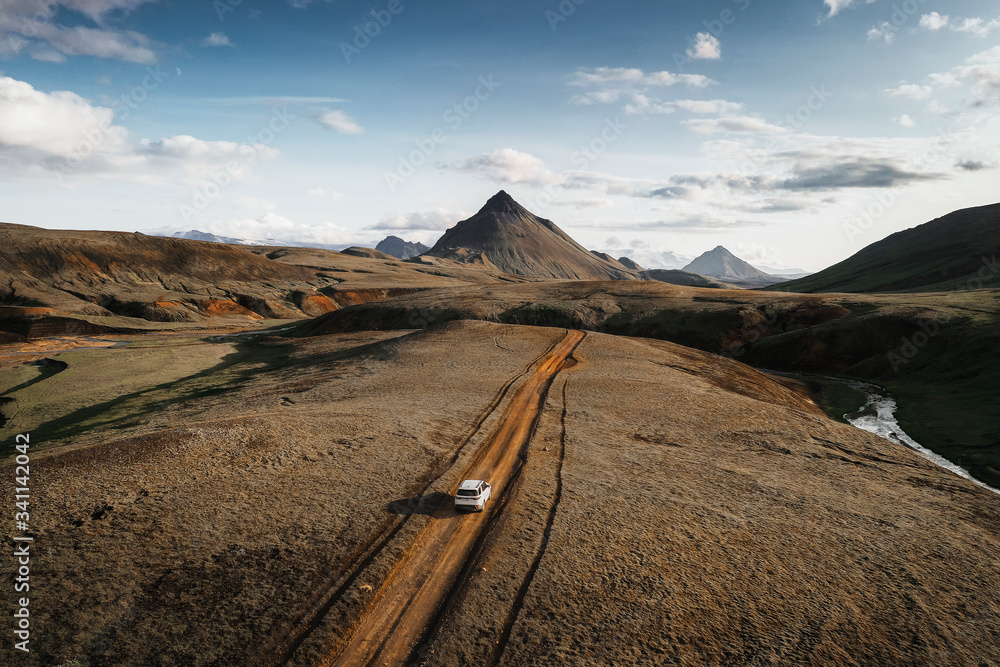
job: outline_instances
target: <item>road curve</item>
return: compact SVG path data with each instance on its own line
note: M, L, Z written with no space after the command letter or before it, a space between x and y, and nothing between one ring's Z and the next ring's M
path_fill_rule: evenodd
M328 656L321 664L325 667L350 667L370 665L403 665L453 587L472 549L500 504L496 502L517 469L520 457L526 448L543 407L548 390L557 373L565 367L570 357L586 335L581 331L568 331L564 338L542 359L534 372L515 393L495 429L477 453L462 478L469 479L485 479L493 485L493 500L481 514L457 515L452 504L444 502L407 556L401 561L379 592L373 604L340 654Z

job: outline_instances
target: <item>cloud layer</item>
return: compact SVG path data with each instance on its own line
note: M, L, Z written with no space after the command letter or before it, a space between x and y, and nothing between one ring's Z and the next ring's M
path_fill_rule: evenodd
M0 56L9 56L25 53L39 61L60 62L71 56L90 56L127 61L144 64L155 64L156 58L150 39L138 32L116 29L110 25L112 15L132 11L152 0L6 0L0 14ZM85 16L95 27L78 24L68 25L58 20L65 13L61 10L69 10Z

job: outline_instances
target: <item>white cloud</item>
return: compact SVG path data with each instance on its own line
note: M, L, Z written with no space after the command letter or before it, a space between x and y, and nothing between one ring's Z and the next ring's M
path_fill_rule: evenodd
M868 41L872 41L882 39L887 45L891 45L895 42L896 36L896 28L890 22L884 22L879 25L872 28L867 32L867 37Z
M966 60L967 65L954 69L957 76L973 84L975 93L981 98L976 102L983 103L986 99L1000 96L1000 45L991 49L972 56Z
M750 133L757 134L775 134L788 132L784 128L771 124L760 118L745 116L729 116L715 119L692 119L681 122L684 126L696 133L705 135Z
M945 88L959 86L960 84L959 80L955 73L951 72L947 72L943 73L934 73L928 76L927 79L932 86L938 88Z
M440 166L448 169L467 172L495 182L508 184L525 183L539 185L555 183L560 180L558 176L547 168L543 160L530 154L507 148L487 153Z
M901 126L909 128L915 128L917 125L916 121L908 114L903 114L898 120L898 122Z
M651 89L670 87L679 84L697 88L704 88L717 82L702 75L675 74L665 71L647 73L635 68L618 68L600 67L592 70L584 69L577 70L568 85L595 89L571 97L569 104L580 105L607 104L616 102L623 98L630 101L625 108L629 113L648 113L669 114L680 108L679 103L665 103L652 95Z
M570 104L579 105L603 104L616 102L621 97L630 93L634 96L639 94L637 92L624 89L611 89L600 91L591 91L581 95L573 95L569 101Z
M855 4L856 0L824 0L824 4L829 8L828 18L834 16L851 5ZM865 0L865 4L871 4L875 0Z
M279 152L263 144L247 145L221 141L206 141L182 134L157 140L144 139L135 142L125 128L114 124L114 113L112 109L95 105L72 92L62 91L47 93L35 89L30 84L7 77L0 77L0 172L12 179L25 180L61 178L63 182L94 179L155 183L197 183L226 170L232 180L245 178L253 161L278 157Z
M92 106L88 101L71 92L59 91L49 94L34 89L30 84L7 77L0 77L0 145L36 149L43 152L58 155L69 155L91 136L94 149L104 150L124 142L126 133L124 128L113 126L114 112L109 108Z
M721 59L721 49L719 39L708 33L697 33L694 44L687 50L687 57L694 59Z
M0 54L8 55L26 52L39 61L60 62L68 56L86 55L153 65L157 61L149 38L137 32L117 29L109 25L111 13L134 11L140 5L156 0L17 0L6 3L0 15ZM70 26L57 22L61 14L60 7L83 13L100 27L95 28L79 25Z
M454 211L442 208L438 208L428 211L411 212L404 214L385 216L376 224L367 229L382 231L443 231L452 226L457 222L468 218L471 214L460 211Z
M208 47L234 47L234 46L227 36L223 33L219 32L213 32L202 41L202 45Z
M921 100L925 99L931 95L933 90L930 86L915 84L902 84L895 88L882 90L882 92L887 95L893 97L901 97L914 100Z
M936 31L940 30L948 25L950 18L947 14L943 16L937 12L931 12L920 17L919 26L924 29L932 31Z
M345 135L359 135L364 133L364 129L352 118L345 112L341 110L332 110L320 114L317 119L322 126Z
M688 99L665 102L658 102L650 99L643 95L637 95L631 104L626 105L625 110L630 113L639 114L672 114L679 110L694 114L711 115L729 115L738 113L743 110L743 104L720 99L706 100L694 100Z
M625 83L637 86L661 86L666 87L681 84L697 87L705 87L716 82L702 75L676 74L666 71L644 73L641 69L631 68L621 68L599 67L591 70L584 68L578 69L571 80L570 85L586 87L604 84L618 84Z
M680 100L672 103L678 108L691 113L702 114L730 114L739 112L743 108L742 104L719 99L713 100Z
M1000 18L987 21L982 18L977 17L953 20L949 15L942 15L937 12L933 12L921 16L919 23L920 28L930 31L938 31L947 28L954 32L961 33L983 38L987 37L991 32L1000 28Z
M339 199L344 195L340 192L331 188L316 187L308 190L307 195L323 198L329 198L335 200Z

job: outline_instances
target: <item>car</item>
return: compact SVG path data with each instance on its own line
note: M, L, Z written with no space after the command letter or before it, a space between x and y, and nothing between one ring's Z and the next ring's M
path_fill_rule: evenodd
M491 485L485 481L468 479L462 482L456 494L455 501L456 510L468 510L483 511L486 503L490 498L492 493Z

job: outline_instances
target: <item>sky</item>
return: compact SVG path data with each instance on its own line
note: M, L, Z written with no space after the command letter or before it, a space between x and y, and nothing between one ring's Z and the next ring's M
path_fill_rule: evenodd
M691 258L720 244L748 261L774 268L822 269L891 234L962 208L1000 202L1000 8L993 0L709 0L634 0L626 5L605 0L373 0L4 0L0 9L0 220L55 229L95 229L168 233L195 229L240 238L371 246L388 234L429 244L503 188L535 214L552 220L588 248L654 257L663 250Z

